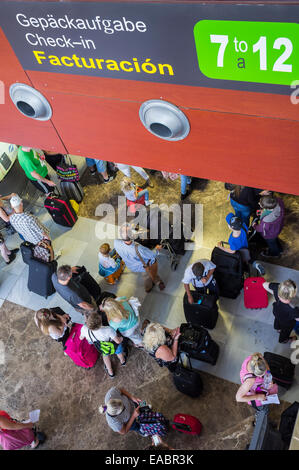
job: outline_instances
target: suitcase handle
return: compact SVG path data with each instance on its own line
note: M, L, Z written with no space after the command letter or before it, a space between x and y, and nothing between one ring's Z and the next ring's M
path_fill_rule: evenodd
M189 369L192 371L193 370L190 357L188 353L184 352L185 355L188 359L189 365ZM179 361L184 368L184 366L183 361L181 356L181 352L178 353L179 357Z
M171 426L176 429L180 431L180 430L184 431L188 431L191 432L191 426L183 423L171 422L170 421Z

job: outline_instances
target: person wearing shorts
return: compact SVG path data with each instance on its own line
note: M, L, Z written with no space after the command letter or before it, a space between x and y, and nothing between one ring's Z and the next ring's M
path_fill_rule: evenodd
M107 170L107 161L99 160L90 158L86 158L86 163L89 168L91 176L95 176L99 172L102 176L105 184L108 183L114 179L114 176L109 176Z

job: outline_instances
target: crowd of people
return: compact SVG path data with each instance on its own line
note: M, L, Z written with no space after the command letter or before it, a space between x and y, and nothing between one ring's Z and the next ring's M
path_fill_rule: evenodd
M93 345L102 344L101 353L106 373L112 380L115 376L112 358L116 355L122 367L127 366L129 345L145 351L161 366L173 371L179 359L179 348L180 328L170 329L163 325L146 319L141 326L139 309L142 305L137 298L100 296L79 276L80 266L60 265L52 276L52 283L57 293L82 315L83 323L79 338ZM284 213L283 201L270 191L236 185L229 187L231 205L234 211L226 215L226 221L231 232L226 246L220 241L217 247L231 254L248 248L248 232L252 216L254 222L250 225L265 241L267 248L261 255L266 258L280 256L283 249L278 237L283 227ZM111 286L120 279L125 267L138 276L142 273L145 292L150 292L156 285L161 292L166 287L158 272L157 253L137 242L130 224L124 224L120 229L120 238L115 240L113 248L106 242L99 246L98 261L99 273ZM122 388L111 387L107 392L104 403L98 410L105 414L108 426L114 431L123 434L134 431L147 436L139 421L142 400ZM51 244L51 233L36 217L23 209L23 201L18 194L12 193L0 198L0 216L8 227L19 234L21 240L36 245L45 240ZM275 330L279 331L279 342L283 343L293 340L298 332L299 308L291 304L297 293L297 286L292 279L280 283L266 282L262 285L274 298L273 309ZM241 385L236 396L237 402L248 402L258 412L266 406L261 403L265 395L260 389L270 367L260 353L254 353L240 364ZM43 152L20 146L18 154L19 163L32 184L47 196L56 185L49 177L46 162L54 168L59 155L49 152ZM14 420L4 411L0 411L0 443L4 449L15 449L29 445L35 449L46 437L34 429L33 423L20 423ZM182 280L190 305L194 302L190 285L196 291L202 292L207 290L218 299L220 295L214 272L217 267L210 259L199 259L186 268ZM71 317L58 306L54 308L42 308L35 313L34 320L39 330L64 346L70 334L73 324ZM114 167L125 174L121 184L121 189L129 202L139 202L143 197L145 206L151 205L148 189L140 189L131 180L131 167L140 174L149 188L153 186L147 173L139 167L116 163ZM107 171L107 161L86 159L91 175L101 173L104 183L109 183L115 177ZM172 179L181 178L181 200L187 195L187 184L191 185L191 178L183 175L165 174L165 178ZM13 261L18 249L8 250L2 236L0 243L2 257L7 264ZM277 386L272 382L267 389L267 393L277 393ZM263 267L249 256L248 260L262 273Z

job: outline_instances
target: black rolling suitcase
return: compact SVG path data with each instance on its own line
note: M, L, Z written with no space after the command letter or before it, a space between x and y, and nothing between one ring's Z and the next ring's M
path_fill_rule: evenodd
M29 262L28 288L28 290L46 298L56 292L51 279L52 273L56 272L57 266L57 261L46 262L32 258Z
M191 358L199 360L210 364L215 365L217 361L219 353L219 347L217 343L212 339L210 335L206 329L200 326L196 327L190 324L182 324L180 327L181 336L179 338L179 351L187 354Z
M269 365L270 371L276 384L287 389L289 389L293 383L295 370L295 365L287 358L280 355L269 352L265 352L264 355L265 360L267 361Z
M82 202L84 196L84 192L82 187L80 183L79 182L65 181L60 181L60 186L63 197L69 200L74 200L78 203Z
M216 296L212 294L202 293L195 291L191 291L192 296L194 300L193 304L189 304L187 293L185 293L183 301L184 312L185 316L187 322L195 326L202 326L209 329L213 329L215 327L218 317L218 311L217 300ZM202 303L198 304L199 299Z
M77 215L69 201L69 200L59 195L51 194L45 199L44 206L51 216L55 223L64 226L68 227L72 227L78 219Z
M244 283L244 279L243 264L241 254L237 251L236 253L232 254L226 252L215 246L212 253L211 260L216 266L216 268L213 274L215 278L218 285L221 296L229 298L234 299L239 295Z
M283 441L286 445L288 447L290 445L294 429L295 424L299 410L299 402L295 401L292 405L285 409L281 415L281 418L279 427L279 431L281 435Z
M182 364L181 356L179 356L179 361L177 364L173 373L173 378L174 384L178 391L189 396L193 398L199 397L201 395L203 388L203 383L199 372L192 369L190 358L188 358L189 362L189 368L184 367L183 362Z
M21 243L20 248L21 253L24 263L29 264L29 263L33 256L33 250L34 246L32 243L25 241Z

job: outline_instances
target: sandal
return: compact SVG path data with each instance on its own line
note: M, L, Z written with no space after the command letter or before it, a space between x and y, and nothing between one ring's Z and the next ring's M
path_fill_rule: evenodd
M108 374L110 378L114 378L115 377L115 373L113 371L112 375L110 374L105 364L104 367L104 368L107 373Z

